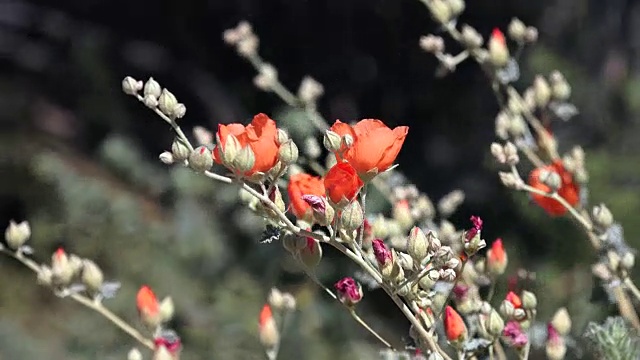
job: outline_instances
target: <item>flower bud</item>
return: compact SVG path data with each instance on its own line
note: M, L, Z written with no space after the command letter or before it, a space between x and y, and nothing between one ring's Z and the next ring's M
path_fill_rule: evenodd
M186 110L187 110L185 105L181 103L177 103L174 107L172 113L174 118L178 119L183 118L186 114Z
M446 0L446 2L450 10L452 15L451 16L455 18L456 17L461 14L464 10L466 5L464 0Z
M501 335L505 325L503 318L498 313L495 309L491 309L487 322L486 327L488 333L494 337L497 337Z
M510 301L506 300L504 300L501 304L499 309L500 313L504 318L509 319L513 318L515 310L515 306Z
M502 275L505 271L508 263L508 259L507 254L504 248L502 243L502 239L499 238L494 241L491 248L487 251L486 264L486 270L490 275L495 276Z
M299 87L298 92L298 96L304 104L314 104L320 96L324 95L324 89L323 85L311 77L306 75L302 80Z
M146 104L144 105L151 109L155 109L158 105L158 99L155 97L151 95L145 95L143 99L143 103Z
M427 257L429 248L429 243L427 238L423 231L418 227L413 227L410 232L407 242L407 251L410 256L418 263L420 263Z
M509 116L509 120L508 133L515 138L522 137L526 133L527 129L527 125L522 115L517 114L510 117Z
M275 309L280 310L283 308L283 295L281 291L274 287L270 291L268 295L267 301L270 306Z
M427 52L436 54L444 52L444 41L442 37L433 35L428 35L420 37L419 44L420 48Z
M525 310L521 308L517 308L514 310L513 317L514 319L518 321L522 321L526 319L527 318L527 314ZM524 324L520 324L524 327L523 328L525 327Z
M140 81L135 80L135 79L130 76L128 76L123 79L122 84L122 88L123 92L129 95L136 95L143 87L143 83Z
M322 206L317 208L312 207L313 211L313 218L315 222L322 226L329 226L333 221L335 215L335 211L333 207L329 203L326 197L322 196L324 197L320 197L320 201L322 202Z
M95 292L100 292L104 279L103 273L97 265L91 260L86 259L83 260L82 273L82 282L90 291Z
M283 129L279 128L278 127L276 134L276 143L280 146L289 140L290 140L288 133Z
M183 141L178 138L175 138L171 146L171 153L173 156L173 160L178 161L183 161L189 158L189 156L191 152L188 147Z
M497 143L495 142L491 144L490 149L491 153L496 161L501 164L505 164L506 162L506 155L504 151L504 147Z
M141 352L136 348L132 348L128 353L127 356L127 360L143 360L143 357Z
M342 143L342 137L338 134L330 130L327 130L324 135L323 140L323 144L326 149L331 152L337 152L341 149Z
M52 256L51 264L52 280L55 284L63 286L68 285L74 275L74 269L69 260L69 258L65 251L60 247Z
M158 108L166 115L172 118L175 118L174 110L178 104L176 97L169 91L165 87L160 95L158 99Z
M319 242L315 239L307 236L306 241L306 246L302 247L298 252L298 257L302 264L308 268L311 269L318 265L322 258L322 249Z
M31 235L31 231L29 223L27 221L23 221L17 224L14 220L11 220L8 226L5 231L5 239L9 247L14 250L17 250L24 245L25 242L29 239Z
M632 252L628 251L626 252L625 252L621 259L620 263L620 267L626 270L631 270L633 267L635 263L635 256Z
M594 207L592 213L592 217L595 224L603 229L608 229L613 223L613 216L611 212L605 204L601 204Z
M460 315L450 306L447 305L445 309L443 321L444 323L445 334L448 340L453 343L462 342L467 338L468 331L464 322Z
M158 82L156 81L151 77L145 82L143 93L145 97L151 97L157 100L160 97L162 90Z
M283 214L286 210L286 206L283 199L282 194L278 186L275 186L268 195L268 197L276 206L278 210ZM271 208L264 204L266 209L267 209L272 212ZM276 216L276 213L272 215Z
M221 140L217 134L216 136L217 148L219 152L222 162L228 167L233 167L233 163L237 156L241 148L241 145L237 138L232 134L228 134L225 140L224 146L221 145Z
M171 353L165 346L161 345L156 347L153 354L152 360L174 360L174 359Z
M175 309L173 299L169 296L167 296L160 302L159 307L159 315L160 313L161 322L166 322L170 321L173 317Z
M238 172L244 173L252 169L255 163L255 154L250 146L245 146L239 150L233 162L234 167Z
M50 286L52 283L53 278L53 274L51 268L45 265L41 265L38 270L37 275L37 283L43 285Z
M537 41L538 37L538 31L535 27L531 26L528 26L526 29L525 37L525 41L529 43L533 43Z
M411 227L415 222L413 217L411 211L409 204L407 200L396 201L393 205L392 212L392 217L398 224L402 229L407 229Z
M542 169L539 174L539 179L543 184L548 186L552 191L552 192L556 192L562 185L562 180L559 174L555 171L551 171L546 169Z
M567 309L563 307L558 310L557 311L552 318L551 322L550 322L554 329L556 329L558 333L562 336L569 334L571 327L572 323Z
M213 159L211 151L205 146L199 146L190 154L188 159L189 167L193 170L197 172L201 172L208 171L213 165Z
M362 208L358 201L353 201L343 209L341 213L341 223L343 228L349 233L351 233L361 227L364 220L364 216Z
M283 309L287 310L288 311L294 311L296 308L296 300L294 296L292 294L288 293L283 293L282 296Z
M547 359L552 360L563 360L565 357L567 349L564 339L558 336L558 340L554 341L548 340L545 345L545 350Z
M613 250L609 250L607 253L608 266L610 270L615 272L619 269L620 263L620 257L617 252Z
M443 25L448 23L451 20L452 14L451 10L448 4L443 0L433 0L427 4L434 19Z
M483 45L483 39L476 29L466 24L462 26L461 33L461 41L467 48L472 49L476 49Z
M287 141L281 144L278 151L278 158L284 165L288 165L297 161L299 155L298 148L295 143L291 140L287 140Z
M531 292L524 290L521 295L523 309L528 310L532 310L536 309L537 305L537 297Z
M510 58L509 52L504 35L499 29L495 28L493 31L488 43L489 60L494 67L499 68L506 66Z
M526 26L520 19L516 18L512 18L508 26L508 35L515 41L519 43L525 43Z
M168 151L165 151L159 155L159 160L166 165L172 165L174 162L174 157L172 153Z
M363 297L363 293L361 285L354 280L354 279L350 277L346 277L337 282L334 286L339 300L348 307L352 307L356 304L361 301Z
M294 234L288 233L283 236L282 240L283 246L286 250L292 253L296 253L300 250L306 245L306 241L304 238Z
M519 162L518 148L511 142L507 142L504 147L504 153L506 157L506 161L507 165L512 166L517 165Z
M556 71L552 72L550 76L551 90L553 98L558 100L563 101L569 98L571 94L571 87L567 81L562 74L562 73L556 70Z
M539 75L535 77L533 84L534 96L536 104L540 109L546 107L550 100L551 96L551 89L548 83L543 76Z
M265 304L260 314L258 324L259 337L261 344L266 348L264 349L270 350L277 346L280 340L279 332L275 321L273 317L271 309L269 305Z

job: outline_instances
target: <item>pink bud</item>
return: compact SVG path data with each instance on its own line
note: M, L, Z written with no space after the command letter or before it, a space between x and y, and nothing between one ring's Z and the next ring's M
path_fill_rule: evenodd
M362 299L363 295L361 286L351 277L345 277L339 281L334 285L339 299L342 303L348 306L352 306L359 302Z
M391 252L387 247L384 242L380 239L376 239L372 241L372 245L374 254L379 266L385 266L388 262L392 261L392 256Z

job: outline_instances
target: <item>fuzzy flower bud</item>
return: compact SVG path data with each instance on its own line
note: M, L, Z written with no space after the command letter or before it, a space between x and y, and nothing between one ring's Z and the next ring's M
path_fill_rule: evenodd
M52 255L51 264L52 280L55 284L63 286L68 285L75 273L74 268L71 263L67 254L61 247Z
M282 309L284 304L283 295L281 291L274 287L270 291L267 300L268 304L272 307L278 310Z
M128 76L123 79L122 84L122 88L123 92L129 95L136 95L143 88L143 84L142 81L138 81L131 77L132 76Z
M12 219L5 231L5 239L8 245L11 249L16 250L20 248L30 238L31 234L31 229L29 224L26 220L19 223L17 223Z
M310 205L313 211L313 218L315 222L322 226L327 226L332 223L335 215L335 211L328 201L324 196L307 195L303 195L303 199Z
M162 90L160 84L151 77L145 82L143 93L145 97L151 97L157 100L160 96L162 92Z
M463 342L467 337L468 331L464 322L460 315L450 306L447 305L445 309L444 316L444 324L445 334L448 340L453 343Z
M158 99L158 108L166 115L172 118L175 118L175 114L174 110L178 104L176 97L169 91L165 87L160 95Z
M547 324L547 340L545 346L545 350L548 360L561 360L565 358L567 348L564 340L553 326L552 324Z
M83 262L81 279L83 284L92 292L97 292L101 289L104 279L103 273L97 265L92 260L85 259Z
M175 162L174 157L172 153L168 151L164 151L159 155L159 159L163 164L167 165L171 165Z
M143 357L141 352L137 348L133 348L128 352L127 356L127 360L143 360Z
M173 160L179 161L183 161L187 159L191 153L191 152L185 143L181 140L177 138L175 138L171 146L171 153L173 157Z
M280 335L275 321L272 314L271 307L267 304L265 304L262 309L259 316L258 322L258 326L259 338L261 343L267 350L271 350L279 343L280 339Z
M188 160L189 166L193 171L200 172L208 171L213 165L213 161L212 152L205 146L200 146L190 153Z
M531 292L524 290L521 295L522 303L522 308L526 310L534 310L537 306L537 297Z
M592 217L595 224L603 229L608 229L613 223L613 216L611 212L605 204L601 204L594 207L592 213Z
M310 76L305 76L302 80L298 92L298 96L304 104L312 104L316 102L318 98L324 94L324 86Z
M340 150L342 145L342 137L338 134L330 130L327 130L324 135L323 140L323 144L326 149L330 152L336 152Z
M508 26L508 34L510 38L519 43L524 43L525 41L526 30L526 26L520 19L516 18L512 18L512 19Z
M456 17L462 13L466 7L465 0L446 0L446 2L449 7L452 14L452 17Z
M625 270L631 270L633 267L635 263L635 256L632 252L628 251L623 254L623 255L620 261L620 267Z
M364 216L362 208L358 201L352 201L342 210L341 215L341 223L344 229L349 233L350 233L358 229L362 224L364 220Z
M476 49L482 46L483 40L482 36L478 32L475 28L474 28L466 24L462 26L461 33L461 38L462 42L467 48L472 49Z
M360 301L363 297L363 293L361 285L354 280L354 279L350 277L346 277L338 281L334 286L339 300L348 307L352 307Z
M499 336L502 332L505 326L504 320L500 315L495 309L491 309L490 313L488 317L486 326L487 332L491 335L495 337Z
M504 318L508 319L513 318L515 310L514 304L507 300L504 300L501 304L499 308L500 313Z
M505 164L506 162L506 155L504 151L504 147L498 143L495 142L491 144L490 149L491 153L496 161L500 164Z
M433 35L428 35L420 37L419 44L420 48L429 53L439 54L443 52L445 47L443 37Z
M288 293L284 293L283 295L282 293L282 305L284 310L290 311L294 311L296 308L296 300L294 296L292 294Z
M306 246L302 247L298 252L298 257L302 264L308 268L312 269L318 265L322 258L322 249L319 242L313 238L307 236L306 241Z
M550 100L552 95L550 86L544 77L540 75L535 77L533 84L534 96L536 104L538 107L542 108L546 107Z
M551 73L550 78L552 97L556 99L561 101L565 100L569 98L571 94L571 87L565 78L562 73L557 70Z
M556 311L552 318L550 323L557 332L562 336L569 334L572 324L571 319L568 312L566 308L563 307Z
M250 146L245 146L239 150L233 162L234 168L241 173L249 172L253 167L255 163L255 154Z
M160 302L159 307L159 312L161 320L161 322L166 322L170 321L173 317L175 310L174 302L170 296L167 296Z
M507 142L504 147L504 153L506 157L506 161L507 165L512 166L517 165L519 162L518 148L511 142Z
M288 140L280 145L278 152L278 158L284 165L288 165L297 161L299 155L298 148L292 140Z
M509 52L504 35L497 27L492 32L491 36L488 43L489 60L494 67L499 68L506 66L510 58Z
M487 250L487 255L486 268L489 273L494 276L501 275L505 272L508 262L507 254L503 246L502 239L498 238L493 243L491 249Z
M416 261L420 263L427 257L429 249L429 242L426 235L424 233L419 227L413 227L410 232L407 242L407 251L410 256Z
M150 287L146 286L142 286L139 290L136 297L136 305L142 322L150 328L154 328L161 323L161 317L159 304L155 294Z

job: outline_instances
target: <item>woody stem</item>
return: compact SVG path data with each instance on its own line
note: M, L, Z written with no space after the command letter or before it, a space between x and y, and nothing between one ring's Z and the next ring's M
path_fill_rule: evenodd
M115 325L146 347L152 350L154 349L153 341L147 338L121 318L112 312L99 302L78 293L73 293L68 296L75 301L98 313L110 321ZM2 247L1 252L17 260L37 274L40 272L41 266L34 261L25 257L21 252L12 252Z

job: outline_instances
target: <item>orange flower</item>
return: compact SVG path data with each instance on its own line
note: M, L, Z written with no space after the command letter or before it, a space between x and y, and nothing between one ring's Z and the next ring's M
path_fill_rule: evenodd
M258 320L259 327L263 327L267 322L272 320L272 311L269 305L265 304L262 309L259 316L259 322Z
M465 323L461 317L452 307L447 305L445 309L444 320L444 324L445 332L446 336L449 341L457 341L464 340L467 335L467 329Z
M561 160L557 160L550 165L534 169L529 176L528 183L532 187L545 192L551 192L550 187L543 183L540 179L540 173L545 170L555 172L559 174L561 179L561 185L557 192L559 196L563 198L572 206L578 205L580 199L578 186L573 180L572 174L565 169ZM554 199L549 198L539 194L531 194L533 200L550 215L555 216L563 215L568 211L564 206Z
M303 173L299 173L291 176L289 180L288 189L289 201L291 202L293 214L300 219L311 220L313 213L311 206L307 202L302 199L302 195L311 195L324 196L325 192L324 181L320 178Z
M362 180L358 176L355 169L348 163L341 162L333 166L326 174L324 180L324 186L326 190L326 194L330 201L339 206L344 206L354 200L364 184Z
M503 274L506 268L508 260L507 259L507 254L503 246L502 239L498 238L493 243L491 248L487 252L487 268L490 273L497 275Z
M152 326L157 324L160 320L160 310L158 301L154 293L151 288L145 285L140 288L137 294L136 302L139 313L143 321L147 324Z
M511 291L507 293L506 298L505 300L511 303L514 307L515 308L521 308L522 306L522 302L519 296L514 293L514 292Z
M214 148L213 155L214 159L217 163L222 164L222 160L220 151L224 151L228 135L234 135L242 148L250 145L255 157L255 163L251 170L248 171L243 175L250 176L257 172L261 172L265 173L275 166L278 160L278 151L279 147L276 141L276 137L277 129L275 121L268 117L265 113L256 114L251 123L245 127L244 125L237 123L228 124L228 125L219 124L217 135L219 139L219 145Z
M361 177L368 179L380 172L387 170L394 162L403 144L408 132L408 126L403 126L397 127L392 130L381 121L376 119L365 119L360 121L353 126L350 126L337 120L330 130L342 136L349 134L354 140L352 147L346 149L344 148L335 155L340 160L345 160L353 166Z

